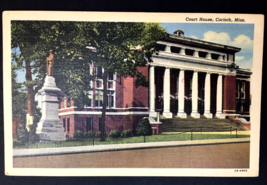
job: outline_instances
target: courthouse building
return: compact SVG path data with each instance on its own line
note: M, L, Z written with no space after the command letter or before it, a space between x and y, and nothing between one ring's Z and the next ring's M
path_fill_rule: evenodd
M118 129L122 130L129 129L135 131L139 120L145 117L157 118L157 112L167 119L171 119L176 116L186 119L189 116L197 119L203 116L209 119L242 118L245 122L250 120L249 112L250 110L250 82L251 70L240 68L235 63L235 53L239 52L241 48L185 37L180 29L173 33L175 34L170 34L164 39L157 42L156 47L159 52L159 55L153 55L153 63L149 63L146 67L138 67L138 70L145 76L149 83L149 87L135 87L134 83L135 79L130 77L125 78L117 76L114 74L108 74L108 102L106 116L106 131L108 134L111 130ZM104 69L95 67L93 63L90 67L90 72L95 74L99 77L90 83L92 90L87 91L88 102L86 101L84 107L74 107L74 101L67 97L63 98L60 104L59 115L62 122L68 135L73 136L74 132L79 130L85 132L91 130L95 132L100 131L101 127L101 120L103 95L102 74ZM161 133L161 124L154 119L150 119L154 134Z

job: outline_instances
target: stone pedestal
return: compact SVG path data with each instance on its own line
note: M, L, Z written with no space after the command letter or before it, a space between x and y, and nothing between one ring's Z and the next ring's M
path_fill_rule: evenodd
M42 89L38 91L42 96L42 116L40 121L37 126L36 130L36 134L39 134L40 138L40 141L65 141L66 139L66 134L64 131L63 125L60 121L58 114L58 104L59 102L57 97L61 90L60 89L56 87L56 85L54 77L50 76L46 76L44 85Z

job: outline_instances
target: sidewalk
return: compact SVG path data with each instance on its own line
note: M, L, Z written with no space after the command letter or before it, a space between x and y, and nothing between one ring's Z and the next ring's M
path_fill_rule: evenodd
M58 155L64 154L87 153L97 152L112 151L124 150L143 149L154 148L175 147L184 146L207 145L222 144L237 143L250 142L250 138L235 138L231 139L225 139L203 140L196 140L180 141L158 142L143 143L121 144L102 145L88 146L83 146L69 147L51 148L29 149L14 149L13 152L13 157L26 157L35 156Z
M234 130L230 131L232 132L228 131L220 132L192 132L195 134L231 134L229 133L235 134L237 132ZM250 135L250 131L238 131L237 130L238 135ZM165 134L174 134L181 133L183 132L162 132ZM190 132L186 132L189 134L190 134Z

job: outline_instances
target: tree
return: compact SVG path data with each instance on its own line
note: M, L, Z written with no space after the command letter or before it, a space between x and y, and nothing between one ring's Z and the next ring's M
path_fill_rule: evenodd
M40 120L35 120L35 104L34 99L35 95L42 87L46 73L46 58L50 49L54 50L55 58L56 62L55 67L55 71L60 73L62 78L58 78L59 84L65 84L69 81L73 82L68 84L68 88L63 88L63 92L68 91L65 89L76 89L70 84L77 84L74 82L80 79L74 77L76 76L71 74L73 69L71 65L78 53L79 47L76 47L77 42L75 41L78 34L75 29L75 22L67 22L59 21L55 22L51 21L11 21L11 47L18 50L18 52L12 54L14 60L18 68L22 68L26 70L25 77L26 81L22 84L27 88L27 110L28 118L32 120L31 122L36 123ZM35 75L35 79L33 79L33 75ZM62 83L63 79L66 83Z
M12 48L19 48L20 53L15 58L18 66L26 69L26 80L24 84L27 88L27 113L33 117L33 122L38 122L34 119L35 115L34 96L42 86L46 73L46 58L50 49L54 51L55 62L54 69L54 75L57 85L62 91L62 93L74 99L77 106L82 106L86 98L85 91L90 88L87 82L94 80L95 76L90 74L86 70L86 66L93 61L96 67L103 67L104 71L103 76L104 94L102 114L102 125L101 140L104 141L105 125L105 119L107 100L107 74L111 72L123 77L138 77L134 84L137 86L142 85L147 87L148 83L145 78L137 69L138 66L145 66L148 62L152 62L152 54L155 53L155 42L160 39L166 37L166 31L157 23L142 23L100 22L74 22L52 21L11 21L11 38ZM92 48L90 51L86 47ZM35 79L31 76L35 74ZM82 56L84 60L80 60Z
M12 111L12 120L15 121L16 119L20 119L22 124L25 125L26 120L25 119L25 115L27 111L27 106L26 102L27 98L25 90L22 86L22 83L18 83L16 80L17 74L15 70L18 68L12 63L11 67L12 73Z
M102 116L101 141L105 140L104 134L105 132L105 120L107 101L107 76L108 72L116 73L117 75L125 77L137 77L135 84L136 86L140 85L147 86L149 82L146 82L145 78L137 69L138 66L145 66L149 62L153 62L151 57L154 52L155 54L155 43L160 39L166 37L166 33L165 29L161 27L158 23L126 23L107 22L103 23L94 23L94 36L93 41L90 45L91 51L90 55L96 59L95 63L97 67L104 67L103 80L103 101ZM88 52L83 54L88 55Z

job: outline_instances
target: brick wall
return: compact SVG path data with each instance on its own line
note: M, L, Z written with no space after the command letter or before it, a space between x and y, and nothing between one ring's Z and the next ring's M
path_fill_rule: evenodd
M148 117L148 115L108 115L107 117L106 115L105 128L105 129L108 135L109 134L111 130L115 130L119 129L121 132L125 130L129 129L133 131L133 133L136 133L136 128L140 119L144 117ZM74 132L77 131L86 132L86 118L92 118L93 120L93 130L95 133L99 131L99 118L101 118L101 114L99 115L93 115L87 114L89 115L78 114L74 114L76 115L62 116L61 117L61 121L63 122L64 117L66 120L66 125L67 123L67 118L70 118L70 132L67 132L67 125L66 128L66 134L72 137Z
M224 80L223 103L223 113L234 113L236 108L235 104L236 94L236 76L224 76Z

